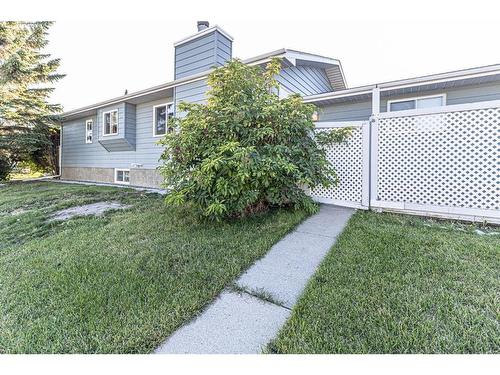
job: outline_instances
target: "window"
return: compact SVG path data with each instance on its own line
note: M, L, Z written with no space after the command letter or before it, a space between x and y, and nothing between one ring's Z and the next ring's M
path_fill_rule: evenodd
M129 175L130 171L127 169L115 169L115 183L129 184L130 180L129 179Z
M114 111L104 112L103 115L103 135L105 136L118 134L118 110L112 110Z
M173 129L169 124L174 115L174 107L173 103L169 103L165 104L159 105L153 107L153 136L162 136L169 132L173 130Z
M445 94L440 94L442 95L422 97L412 98L401 100L388 101L388 111L397 111L417 109L438 107L445 105Z
M86 121L86 128L85 137L86 135L85 142L88 143L92 143L93 139L93 120L91 119L87 120Z

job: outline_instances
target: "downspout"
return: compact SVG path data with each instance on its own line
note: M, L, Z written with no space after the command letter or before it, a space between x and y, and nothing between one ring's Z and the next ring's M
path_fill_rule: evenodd
M60 140L58 156L58 174L55 176L53 177L60 178L62 174L62 151L63 133L63 125L61 121L60 130Z

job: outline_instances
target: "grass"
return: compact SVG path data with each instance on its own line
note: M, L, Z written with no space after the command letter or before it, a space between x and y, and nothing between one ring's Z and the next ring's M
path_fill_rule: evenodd
M476 235L474 226L429 221L413 217L359 211L351 220L309 284L305 292L293 310L291 317L274 341L268 346L267 351L274 353L500 353L500 235ZM499 228L481 229L500 232Z
M160 195L119 188L61 184L45 182L10 184L0 187L0 353L149 353L177 328L195 316L241 273L306 216L303 212L279 210L260 215L249 220L219 223L199 223L188 210L166 208ZM109 212L101 217L82 217L63 222L47 222L47 218L58 209L106 200L116 201L132 205L132 209Z

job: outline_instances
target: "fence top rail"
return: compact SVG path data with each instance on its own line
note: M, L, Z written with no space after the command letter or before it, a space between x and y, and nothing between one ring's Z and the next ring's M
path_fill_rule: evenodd
M360 128L364 125L363 124L369 122L367 121L320 121L314 123L316 129L329 128L344 128L349 127L356 128Z
M490 108L500 108L500 100L494 100L492 101L486 101L470 103L463 104L449 105L440 107L419 109L397 111L393 112L381 112L378 117L381 119L389 118L402 117L418 116L462 111L471 110Z

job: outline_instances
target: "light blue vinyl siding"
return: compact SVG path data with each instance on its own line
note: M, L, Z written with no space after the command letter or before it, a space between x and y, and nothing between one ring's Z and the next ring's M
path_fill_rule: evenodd
M151 102L135 105L135 151L119 151L109 152L98 142L97 138L96 131L101 131L102 115L102 111L100 111L100 120L94 116L94 139L92 144L85 144L85 121L92 117L88 117L64 123L62 129L62 167L90 167L113 168L130 168L132 163L142 164L144 168L156 168L159 164L159 158L163 149L161 146L156 144L160 137L153 137L153 105L162 104L173 101L171 97ZM95 127L99 122L99 128Z
M97 115L97 121L96 123L98 132L98 142L107 150L111 152L122 151L133 151L135 147L135 106L127 103L120 103L119 105L108 107L98 110ZM104 113L118 109L118 133L113 135L104 135L104 121L103 117Z
M175 79L178 79L203 72L215 67L224 65L232 56L232 42L216 30L208 34L175 47Z
M446 105L463 104L483 101L500 100L500 84L488 84L465 86L453 89L440 89L432 90L410 94L381 98L380 112L387 112L387 101L415 97L434 95L442 94L446 94Z
M380 112L387 112L387 101L414 97L443 94L446 94L446 105L450 105L470 103L483 101L500 100L500 84L490 84L488 85L474 85L451 89L439 89L426 91L403 95L393 96L381 98ZM318 105L320 121L357 121L368 120L372 112L371 101L364 100L359 102L345 102L323 105Z
M319 111L319 117L320 121L361 121L368 120L371 115L372 111L372 106L371 101L363 101L361 102L345 102L336 104L332 104L324 106L318 106Z
M333 91L325 71L324 69L316 67L299 65L300 66L294 66L284 67L277 78L278 82L289 91L300 94L304 96L318 94Z
M136 106L129 103L125 103L125 137L130 144L135 148L136 140Z
M183 102L194 103L204 103L206 100L208 87L207 83L205 79L196 81L183 85L179 86L175 88L175 97L176 117L183 117L185 113L181 112L178 108L179 103Z

